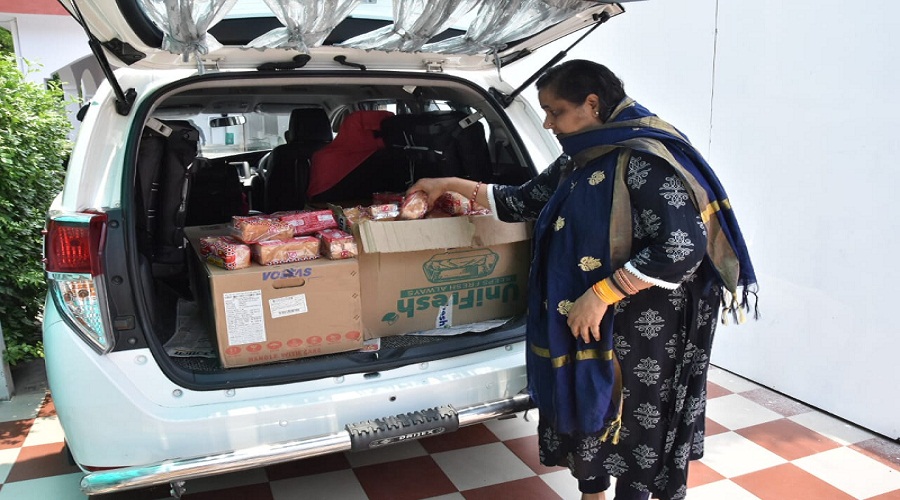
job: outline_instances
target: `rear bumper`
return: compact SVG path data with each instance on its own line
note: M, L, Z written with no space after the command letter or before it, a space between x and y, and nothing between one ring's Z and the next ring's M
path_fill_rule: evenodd
M526 410L532 406L528 394L520 394L513 397L458 409L443 407L441 419L420 418L428 412L395 416L349 426L340 432L303 439L258 446L211 455L189 458L169 460L153 464L101 471L88 474L82 479L81 488L84 493L90 495L129 490L158 484L175 483L197 478L233 472L332 453L352 450L356 451L375 446L375 443L390 444L429 435L434 435L459 427L471 425ZM363 441L356 439L361 429L369 429L361 432L371 435Z

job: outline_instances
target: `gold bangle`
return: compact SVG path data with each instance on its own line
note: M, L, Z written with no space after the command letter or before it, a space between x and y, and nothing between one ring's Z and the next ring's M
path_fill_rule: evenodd
M472 196L469 201L470 201L470 208L474 209L474 207L476 203L476 199L481 186L483 184L480 180L476 185L473 192Z

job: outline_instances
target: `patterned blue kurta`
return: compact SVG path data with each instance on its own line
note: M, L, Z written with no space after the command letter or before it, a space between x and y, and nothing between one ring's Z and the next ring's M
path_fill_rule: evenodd
M631 253L628 265L646 278L657 279L660 284L615 304L613 326L614 351L621 367L624 395L620 439L616 445L611 440L601 441L600 435L563 434L542 414L539 430L541 460L544 464L568 466L576 477L585 481L606 475L619 478L638 491L649 491L661 499L679 499L685 497L688 461L702 457L703 450L707 368L721 294L715 272L706 255L707 231L680 178L669 164L655 156L635 151L627 164L626 181L633 219ZM502 221L536 220L558 187L563 190L573 166L565 155L538 176L522 186L493 186L497 215ZM595 227L573 227L571 223L554 231L548 231L544 238L562 238L565 231L597 231ZM552 259L581 258L577 256L544 255L532 265L549 267ZM547 335L548 329L529 323L529 327ZM567 209L596 210L592 201L591 206L571 207ZM557 314L552 305L546 308L545 316ZM610 201L597 199L596 208Z

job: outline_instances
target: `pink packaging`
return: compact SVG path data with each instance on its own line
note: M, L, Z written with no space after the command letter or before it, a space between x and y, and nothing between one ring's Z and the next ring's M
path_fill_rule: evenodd
M317 233L316 236L321 239L321 252L326 258L334 260L352 258L358 256L358 248L354 238L351 234L338 229L327 229Z
M380 205L374 205L367 207L367 216L373 220L394 220L399 214L399 206L396 204L382 204Z
M270 216L234 216L232 219L231 235L247 244L273 240L284 240L292 238L294 235L293 227L288 224Z
M404 199L403 203L400 207L399 220L411 220L424 218L428 210L427 194L423 191L416 191Z
M437 199L435 203L435 207L451 215L465 215L471 210L471 204L468 198L458 192L447 191Z
M206 261L220 267L230 270L242 269L250 266L250 256L251 254L249 246L230 236L212 236L200 238L199 245L200 254L204 257Z
M448 191L439 197L435 202L435 208L453 216L468 215L478 215L489 214L490 210L477 204L472 202L462 194L456 192Z
M336 228L338 225L331 210L319 210L315 211L292 211L274 212L271 216L292 226L295 236L306 235L311 235L323 229Z
M311 236L301 236L282 241L276 240L264 241L251 245L251 251L254 261L262 265L274 265L315 259L319 257L320 242L318 238Z

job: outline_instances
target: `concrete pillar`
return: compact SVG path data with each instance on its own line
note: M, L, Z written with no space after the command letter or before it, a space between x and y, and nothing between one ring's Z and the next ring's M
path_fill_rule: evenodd
M11 399L14 393L14 385L9 365L4 358L0 360L0 401L7 401ZM5 353L6 350L5 341L3 337L2 324L0 324L0 354Z

